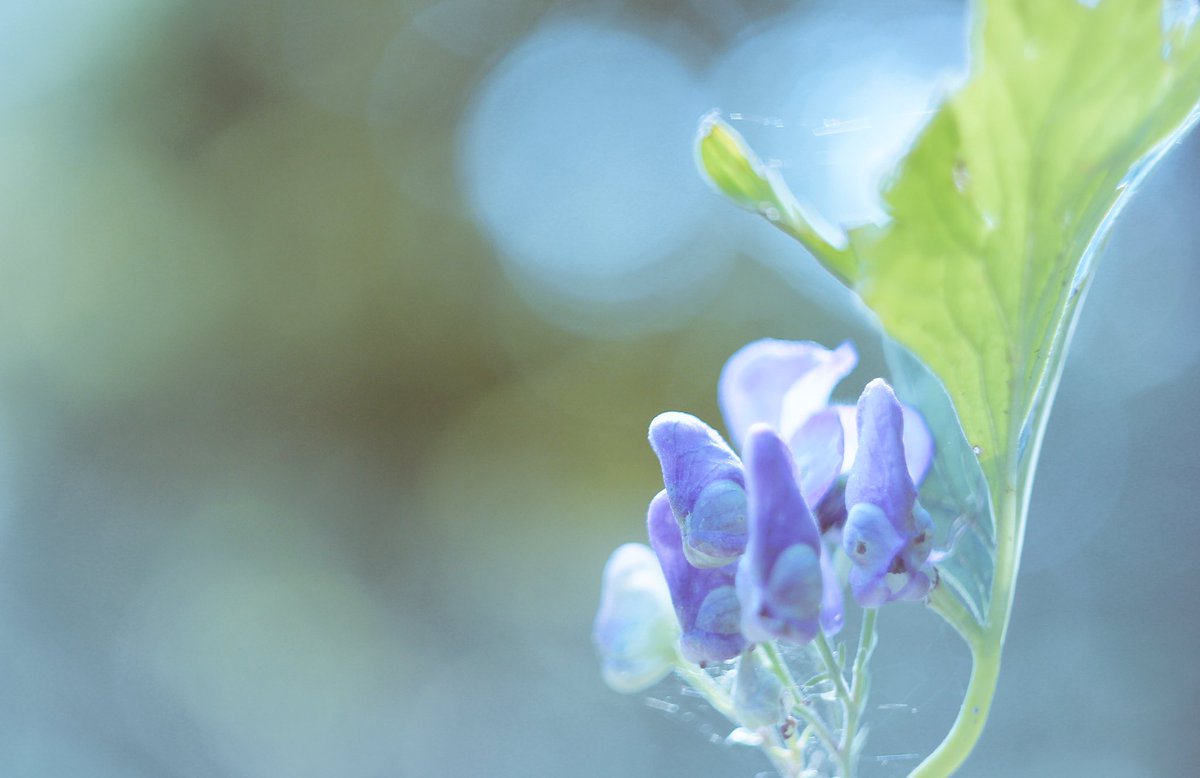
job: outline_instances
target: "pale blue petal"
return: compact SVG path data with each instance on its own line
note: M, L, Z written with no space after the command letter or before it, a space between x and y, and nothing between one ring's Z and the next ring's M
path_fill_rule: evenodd
M808 506L818 505L838 478L842 468L844 445L843 427L835 410L829 407L813 415L787 442L794 456L799 475L801 495Z
M733 355L724 366L718 385L718 398L730 435L735 442L744 441L749 428L756 423L764 423L789 435L814 413L827 405L833 387L853 369L857 362L857 355L852 344L846 342L833 351L815 343L766 339L748 344ZM792 430L784 429L785 420Z
M918 486L923 482L931 466L935 452L935 444L931 433L922 415L916 409L902 404L903 418L903 443L908 471L912 482Z
M844 606L842 590L832 558L826 545L822 542L820 564L823 591L821 604L820 617L821 627L825 634L831 636L838 634L844 625Z
M599 655L604 679L611 688L621 693L637 693L652 686L668 674L673 667L679 630L666 581L654 552L644 544L630 543L616 549L605 566L602 579L600 605L593 625L593 641Z

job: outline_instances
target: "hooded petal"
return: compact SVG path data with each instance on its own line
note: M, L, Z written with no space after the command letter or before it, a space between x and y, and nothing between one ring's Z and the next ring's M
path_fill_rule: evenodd
M729 432L735 442L744 441L750 427L756 423L765 423L779 430L787 438L814 413L826 406L834 386L857 365L857 353L849 341L832 351L812 342L765 339L748 344L734 354L723 367L718 386L718 398Z
M916 492L906 461L905 413L889 386L880 379L869 383L859 400L857 421L859 438L858 452L846 484L845 496L848 514L843 532L843 547L854 565L849 577L851 592L863 607L875 607L894 600L922 598L933 584L924 568L930 555L933 525L928 513L916 503Z
M935 452L935 446L932 435L920 412L909 406L901 404L904 420L903 442L906 462L910 477L915 485L920 485L928 474ZM848 473L856 459L858 444L857 421L857 407L842 405L829 406L838 412L843 427L844 441L843 473Z
M679 526L672 513L666 491L662 491L651 501L647 522L651 545L662 569L681 630L680 649L684 658L701 666L734 658L748 645L740 630L740 608L734 587L735 565L705 569L693 567L685 558Z
M767 425L755 425L748 433L745 447L748 495L748 544L738 568L738 593L742 603L742 630L752 641L761 641L778 638L804 644L816 636L823 597L820 539L815 521L800 494L792 455L782 440Z
M600 606L593 625L593 641L601 660L603 677L610 687L621 693L637 693L650 687L667 675L674 665L679 628L672 610L669 591L659 563L652 550L643 544L628 543L615 550L605 566L602 579Z
M741 462L717 432L696 417L677 412L659 414L650 425L649 440L660 461L667 494L673 514L680 527L687 559L696 567L719 567L733 562L742 553L746 541L744 476Z
M903 532L904 524L910 516L916 495L912 480L908 473L903 442L904 417L900 404L890 386L880 378L867 385L859 400L857 421L859 445L854 464L847 480L846 491L846 504L851 512L858 503L868 503L879 508L898 532Z

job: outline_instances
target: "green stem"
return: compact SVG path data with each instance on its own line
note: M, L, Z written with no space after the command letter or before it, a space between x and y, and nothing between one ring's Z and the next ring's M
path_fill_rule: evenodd
M812 730L824 747L831 758L838 763L838 773L841 778L850 778L853 774L850 770L850 761L838 746L838 742L828 728L814 710L802 701L792 706L792 711L804 720L805 730Z
M850 693L846 685L841 667L822 631L818 630L817 635L814 642L826 666L827 671L834 683L836 693L842 705L844 714L848 718L851 701Z
M847 715L846 724L842 737L841 748L854 761L854 743L860 718L866 701L870 682L868 663L877 643L876 623L877 609L869 608L864 610L859 642L851 675L850 704Z
M983 639L984 631L960 599L944 585L937 585L929 597L928 605L956 630L973 652Z
M839 748L837 742L832 733L818 715L802 701L793 706L793 711L805 721L806 731L811 730L822 743L829 754L837 763L840 774L843 778L848 778L852 775L848 758Z
M707 700L712 707L734 724L740 726L740 723L729 695L715 680L698 667L684 660L680 659L676 664L677 671L681 677Z
M812 726L807 723L805 727L800 733L797 738L797 746L802 751L807 747L807 743L810 738L815 736L815 734Z
M778 773L786 778L799 775L799 771L803 768L803 751L789 747L782 739L778 732L765 732L764 736L763 749ZM772 738L779 742L772 744L766 742Z
M986 622L982 627L966 621L967 615L951 606L945 596L938 598L934 608L966 638L972 653L972 670L966 693L958 715L950 731L940 745L910 774L909 778L944 778L953 774L966 760L979 738L987 719L999 676L1001 651L1012 608L1027 499L1018 496L1014 478L1004 489L997 522L996 564Z
M850 691L846 685L842 669L823 632L819 630L814 642L826 666L828 673L834 684L836 694L842 706L843 736L836 750L842 777L849 778L853 775L851 749L854 733L850 730L857 727L857 716ZM864 615L864 627L867 619ZM873 631L873 618L871 625Z
M818 715L801 700L793 706L793 711L806 723L806 731L811 730L823 744L830 755L838 764L841 775L847 778L851 775L849 761L846 754L842 751L832 733ZM774 643L767 642L759 646L768 660L773 670L785 686L799 697L801 692Z

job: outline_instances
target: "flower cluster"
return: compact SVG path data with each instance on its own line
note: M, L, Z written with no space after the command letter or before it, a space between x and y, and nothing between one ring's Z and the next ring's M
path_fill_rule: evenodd
M661 464L664 488L650 503L647 521L651 550L635 543L620 547L608 564L594 636L609 684L625 692L648 687L670 671L676 648L685 661L702 666L734 659L755 644L778 640L801 645L841 629L845 583L856 601L865 608L926 597L936 579L929 562L932 534L931 520L915 498L933 457L932 437L918 413L901 405L890 387L879 378L866 386L856 407L829 404L834 387L856 367L857 354L849 342L831 350L814 343L764 340L747 345L727 361L717 391L728 431L741 456L716 431L695 416L677 412L662 413L650 424L649 441ZM839 576L838 548L845 552Z

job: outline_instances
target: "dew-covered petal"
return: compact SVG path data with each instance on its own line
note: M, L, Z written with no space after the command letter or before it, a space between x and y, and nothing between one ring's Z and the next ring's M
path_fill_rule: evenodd
M740 632L740 604L734 588L736 565L703 569L691 566L684 553L681 534L664 489L652 500L648 513L647 525L651 543L664 575L681 632L680 651L685 659L703 665L735 658L746 646L746 641Z
M624 693L637 693L650 687L667 675L673 667L679 630L666 581L655 553L644 544L630 543L621 546L613 552L604 568L599 609L593 625L593 642L599 655L604 680L614 690Z
M826 406L834 386L852 371L857 362L857 353L849 341L833 351L813 342L765 339L750 343L738 351L726 362L719 379L718 398L730 435L735 442L744 441L750 427L756 423L765 423L789 435L813 414Z
M748 433L745 446L748 502L748 544L738 568L738 593L742 603L742 629L749 639L758 642L776 638L804 644L814 637L819 626L823 587L820 559L820 540L815 521L801 496L791 453L782 440L766 425L755 425Z
M685 553L692 564L699 567L719 567L734 561L743 551L746 539L744 478L742 463L717 432L696 417L678 412L667 412L656 417L650 425L649 440L660 461L666 490L673 514L682 532Z
M903 442L903 414L900 404L890 386L881 379L876 379L867 385L859 399L857 421L859 443L855 461L847 480L846 503L851 512L858 503L866 503L879 507L896 530L902 533L904 524L911 512L916 495L912 480L908 473Z
M762 652L752 648L743 653L739 659L732 689L732 701L742 725L752 728L775 727L785 720L793 703L792 693L784 685L779 677L762 657Z
M842 467L844 447L844 431L837 412L830 407L813 414L787 441L794 456L800 481L801 495L807 505L814 506L819 504L839 477Z

